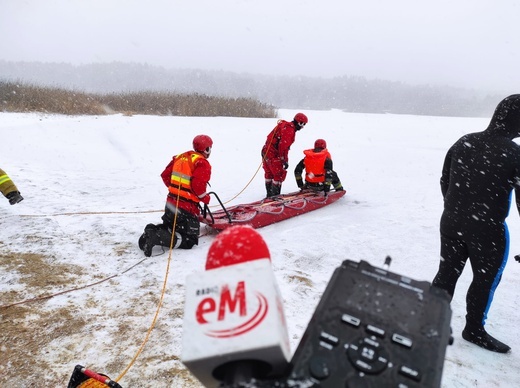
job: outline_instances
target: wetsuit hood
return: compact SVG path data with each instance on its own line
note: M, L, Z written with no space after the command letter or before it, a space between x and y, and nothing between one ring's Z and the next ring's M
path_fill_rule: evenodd
M511 139L520 137L520 94L515 94L507 97L498 104L490 123L486 131L487 132L494 135L504 136Z

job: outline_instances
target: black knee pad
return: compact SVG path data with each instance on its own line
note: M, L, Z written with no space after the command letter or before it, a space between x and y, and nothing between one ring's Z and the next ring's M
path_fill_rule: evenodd
M187 236L181 236L181 242L179 246L179 248L184 249L191 249L194 245L198 245L198 236L195 238L192 237L194 236L185 235Z
M182 249L191 249L194 245L198 245L198 237L200 233L200 222L196 216L182 209L176 209L176 219L174 214L168 207L162 217L163 221L163 229L170 230L175 222L175 231L178 236L177 237L174 246ZM168 240L168 247L170 244L170 240ZM171 240L171 231L169 236Z
M156 233L158 241L158 245L169 247L171 243L172 234L170 229L166 229L162 227L160 227L156 229Z

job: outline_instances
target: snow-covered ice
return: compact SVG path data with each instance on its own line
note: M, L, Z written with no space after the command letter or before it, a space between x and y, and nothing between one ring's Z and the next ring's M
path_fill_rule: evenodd
M190 149L192 137L203 132L213 138L211 187L227 205L256 201L265 195L259 152L276 119L131 116L72 116L0 113L1 165L18 186L25 200L14 207L4 200L0 217L0 306L60 292L64 293L48 299L0 309L0 386L21 387L36 386L65 387L76 363L110 375L114 380L130 365L119 381L123 387L199 387L180 362L185 278L189 274L204 270L206 254L215 236L202 226L200 244L190 251L176 250L172 252L163 302L154 327L140 355L132 362L154 319L167 271L169 252L145 259L136 242L147 222L159 223L167 191L159 175L173 155ZM274 271L284 299L292 352L294 351L335 268L345 259L381 265L388 254L393 258L390 270L418 280L433 280L439 261L439 219L443 208L439 180L444 155L451 144L463 134L486 129L489 119L344 113L344 111L305 111L310 123L298 134L290 153L289 175L282 188L282 193L297 190L291 171L316 138L325 138L347 195L333 205L259 230L270 248ZM511 257L520 252L520 220L514 207L508 220L511 237L511 256L488 316L487 331L513 348L508 356L487 352L461 339L465 310L465 294L472 275L469 264L460 280L452 303L454 344L447 349L442 387L514 387L520 379L520 337L516 334L520 308L516 282L520 267ZM291 119L296 110L279 110L279 118ZM215 199L211 209L218 209ZM90 287L80 287L102 281Z

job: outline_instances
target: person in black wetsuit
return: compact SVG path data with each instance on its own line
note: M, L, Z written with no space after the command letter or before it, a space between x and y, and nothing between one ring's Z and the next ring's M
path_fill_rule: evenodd
M452 298L457 281L463 270L468 258L472 264L473 278L466 295L466 325L462 333L464 339L490 351L505 353L510 352L510 347L488 334L484 328L488 310L492 301L494 292L499 283L509 252L509 235L505 220L508 214L513 190L515 191L516 205L520 214L520 146L513 142L514 138L520 137L520 94L509 96L499 103L487 129L481 132L468 134L459 139L448 151L444 163L440 182L442 194L444 198L444 210L440 221L441 257L439 269L431 285L446 290Z

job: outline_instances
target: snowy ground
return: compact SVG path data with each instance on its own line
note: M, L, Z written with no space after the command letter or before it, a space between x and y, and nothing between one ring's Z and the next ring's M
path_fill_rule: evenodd
M0 220L0 387L65 387L76 363L117 378L123 387L199 387L180 362L185 276L204 269L206 253L215 235L206 234L192 251L173 251L163 304L155 325L140 355L133 360L153 322L167 270L168 252L145 259L135 242L148 222L160 222L166 191L159 175L173 154L190 149L192 136L204 132L215 140L210 162L213 166L212 189L226 202L245 189L230 205L258 200L264 195L262 173L255 174L260 162L260 148L276 119L159 117L139 116L70 117L35 114L1 114L0 118L1 164L18 186L26 200L13 207L3 200ZM464 133L481 130L489 124L487 119L351 114L338 111L306 111L311 122L299 133L290 153L290 171L302 157L302 149L310 148L316 138L326 138L336 169L348 193L344 198L329 207L259 230L270 247L274 269L284 298L292 351L294 351L334 269L345 259L362 260L381 266L387 254L393 258L391 270L418 280L432 280L437 268L439 246L438 223L442 208L439 180L442 162L447 148ZM517 334L520 302L515 281L520 273L520 266L511 257L488 317L488 332L513 347L509 355L499 355L481 349L460 339L465 316L465 294L471 275L469 266L460 280L452 306L455 343L447 349L442 387L506 387L519 386L520 340ZM514 208L508 221L512 238L511 256L520 252L520 220ZM281 191L295 191L296 185L290 174ZM280 118L291 119L296 111L280 110ZM29 299L63 292L51 298L34 302ZM25 301L12 307L2 306Z

